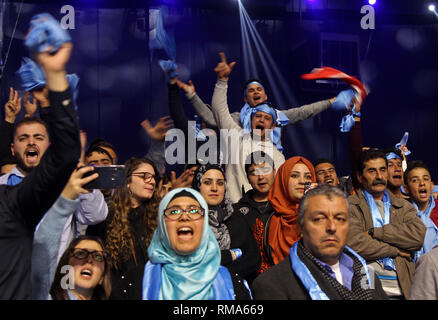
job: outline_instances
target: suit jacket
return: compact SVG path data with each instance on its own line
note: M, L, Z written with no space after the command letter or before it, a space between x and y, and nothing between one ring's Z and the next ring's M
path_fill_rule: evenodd
M286 258L260 275L256 278L251 289L255 300L311 300L310 295L300 279L293 270L291 264L290 256L288 255ZM302 261L311 273L324 293L332 300L342 300L342 298L323 276L318 267L309 259L305 257L301 257ZM374 273L374 289L372 293L373 300L384 300L388 299L382 288L380 281Z

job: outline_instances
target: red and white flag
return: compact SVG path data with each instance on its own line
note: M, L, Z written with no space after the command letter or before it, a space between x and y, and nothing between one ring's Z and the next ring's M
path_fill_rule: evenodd
M300 77L305 80L326 79L339 79L345 82L351 86L355 90L356 94L356 98L361 106L364 100L368 93L368 91L362 83L358 79L343 72L334 68L328 67L323 67L319 68L314 68L310 74L304 74Z

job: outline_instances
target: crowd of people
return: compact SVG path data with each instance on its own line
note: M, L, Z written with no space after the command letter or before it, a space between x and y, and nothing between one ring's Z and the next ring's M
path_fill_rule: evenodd
M76 111L75 83L69 80L66 69L73 45L67 33L48 15L38 15L31 22L32 27L26 41L34 60L26 59L18 73L25 89L24 99L13 87L4 108L5 116L0 128L0 255L0 299L105 300L109 299L166 300L200 299L213 300L285 299L294 300L375 300L437 299L438 211L431 174L423 160L407 161L405 146L385 149L369 148L362 145L360 118L361 103L351 94L343 92L334 98L295 108L275 109L269 101L262 80L250 79L243 86L243 107L239 113L230 114L227 99L228 81L236 62L229 63L223 52L215 69L217 79L210 105L203 103L192 82L179 81L176 63L167 63L163 69L168 77L169 116L163 117L154 126L147 119L140 124L151 138L151 146L146 156L134 156L124 163L124 184L114 189L88 189L87 184L100 178L94 167L118 165L117 149L109 142L99 138L87 144L87 133L80 131ZM353 123L349 134L349 155L351 174L345 177L338 176L335 163L322 157L313 162L299 155L284 159L280 128L313 117L330 109L352 115ZM181 93L185 94L197 114L196 150L209 150L192 164L187 160L181 175L166 173L165 138L168 131L175 126L187 135L191 124L182 107ZM206 148L222 129L240 131L234 147L227 150ZM22 107L26 115L19 119ZM238 162L230 149L238 153ZM27 85L34 80L36 86Z

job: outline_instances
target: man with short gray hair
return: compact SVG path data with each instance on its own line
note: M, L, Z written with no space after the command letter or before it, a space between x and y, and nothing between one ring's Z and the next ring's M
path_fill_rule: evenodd
M345 193L337 187L326 185L321 185L308 191L301 200L298 216L298 224L302 238L293 245L288 256L282 261L259 276L254 282L252 290L255 299L302 300L372 300L387 299L378 278L369 272L365 260L346 245L349 229L349 215L348 204Z

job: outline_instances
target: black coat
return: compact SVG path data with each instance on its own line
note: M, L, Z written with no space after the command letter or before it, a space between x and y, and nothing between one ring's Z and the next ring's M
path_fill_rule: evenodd
M239 212L245 219L250 227L253 236L256 241L261 259L260 265L258 271L260 273L266 270L274 264L270 252L266 237L268 233L270 217L275 213L269 201L265 202L261 205L253 200L253 190L249 190L239 201L239 202L233 205L235 212Z
M237 203L233 205L235 211L239 211L245 218L250 226L251 230L254 230L254 225L256 224L256 220L259 219L264 223L265 223L273 211L272 207L269 201L263 202L262 206L253 199L254 190L248 190L243 196Z
M144 264L143 266L139 266L129 271L123 281L117 283L117 285L112 288L110 299L113 300L142 300L142 287L144 271ZM250 300L251 298L250 294L243 282L241 277L236 274L230 272L234 288L235 298L237 300Z
M170 114L174 122L175 128L180 129L184 133L185 139L185 163L189 163L189 145L193 145L193 141L189 141L189 123L190 119L186 115L184 111L181 99L181 94L177 85L178 84L168 84L168 98L169 108ZM207 159L202 159L204 155L200 153L201 159L197 159L197 153L199 148L203 145L209 141L195 140L195 149L196 154L193 160L197 162L206 163L210 158L215 160L219 164L220 155L220 142L216 131L217 140L216 149L207 149L214 154L209 154L205 155ZM216 128L210 128L208 129L216 130Z
M286 258L256 278L253 284L252 289L253 296L255 300L309 300L311 299L306 288L304 286L301 281L292 269L290 258L288 255ZM302 257L302 261L307 267L321 288L331 300L341 300L341 296L336 291L324 278L316 265L308 258ZM380 281L374 273L374 289L372 294L374 300L384 300L388 299L382 288Z
M50 108L49 126L51 135L51 145L45 153L39 165L19 184L13 187L4 185L0 186L0 299L31 299L31 256L34 230L43 216L50 208L59 196L76 166L80 155L79 129L77 123L77 116L73 106L70 90L63 92L49 92ZM62 105L68 101L67 107Z
M258 248L257 243L246 220L240 212L234 210L234 212L229 219L224 222L229 231L231 240L230 249L234 249L238 248L242 250L242 256L236 260L232 261L232 256L230 250L221 250L221 264L229 269L232 274L236 273L250 283L253 281L257 274L257 270L259 269L261 261L260 252Z

